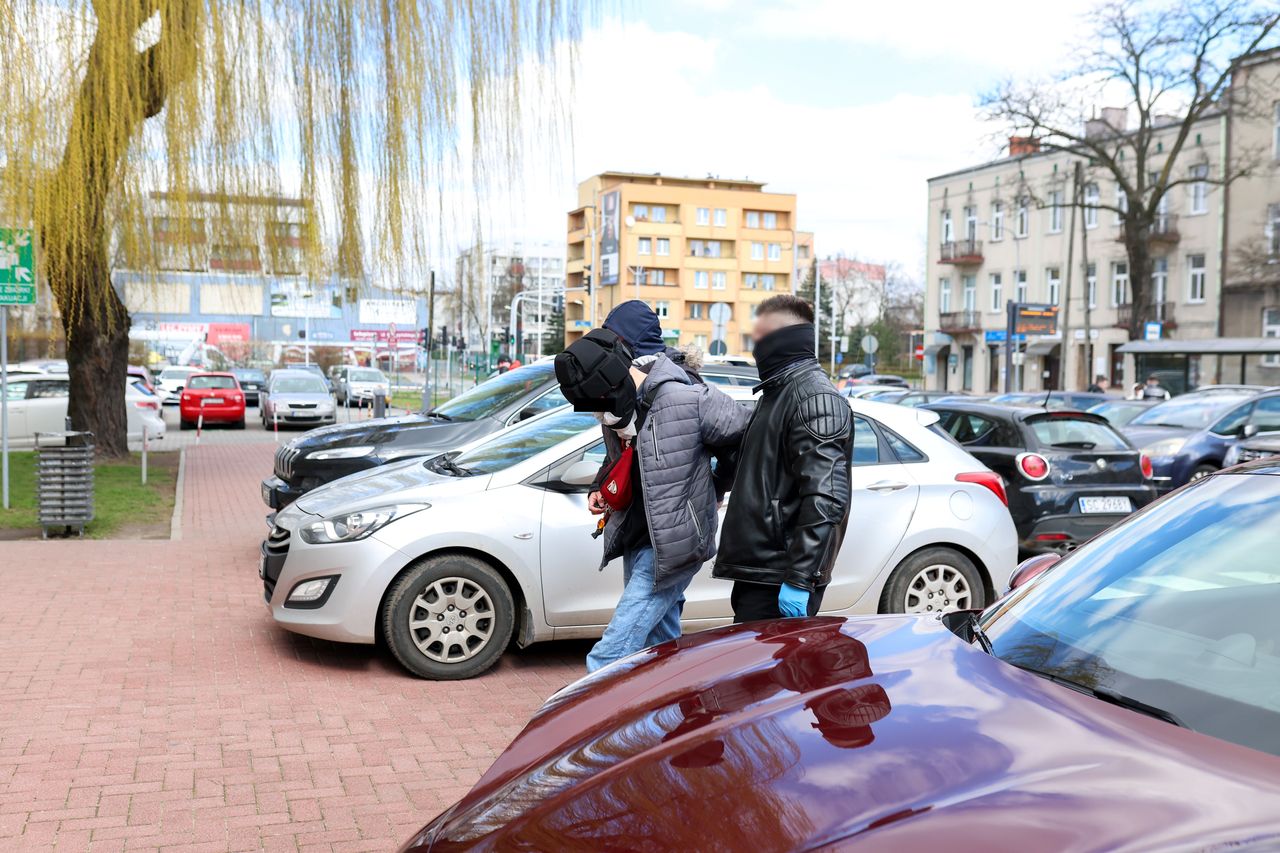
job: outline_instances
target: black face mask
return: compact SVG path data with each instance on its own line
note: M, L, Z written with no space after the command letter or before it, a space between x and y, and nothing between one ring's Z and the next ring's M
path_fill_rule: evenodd
M630 372L632 357L630 348L622 338L607 329L595 329L571 345L554 359L556 376L567 401L578 411L605 412L613 414L622 422L629 421L635 410L637 390Z
M816 360L814 345L814 324L805 323L782 327L765 336L754 345L753 352L762 382L767 381L791 365L804 360Z

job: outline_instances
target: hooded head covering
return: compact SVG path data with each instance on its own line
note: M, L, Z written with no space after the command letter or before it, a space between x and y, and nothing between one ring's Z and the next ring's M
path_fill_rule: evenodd
M615 307L605 319L603 326L626 340L637 357L659 354L665 350L660 320L648 304L640 300L630 300Z

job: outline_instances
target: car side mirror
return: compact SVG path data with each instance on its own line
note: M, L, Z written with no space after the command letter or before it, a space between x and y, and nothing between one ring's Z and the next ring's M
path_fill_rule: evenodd
M1241 429L1241 438L1248 439L1254 437L1259 433L1259 429L1256 423L1246 423Z
M573 463L568 468L561 476L560 481L566 485L577 486L589 486L595 481L600 469L600 464L584 459Z
M536 416L539 412L531 407L527 407L519 412L516 419L518 421L523 421Z
M1029 558L1021 562L1010 577L1008 590L1012 591L1028 583L1045 572L1061 560L1061 555L1054 553L1044 553Z

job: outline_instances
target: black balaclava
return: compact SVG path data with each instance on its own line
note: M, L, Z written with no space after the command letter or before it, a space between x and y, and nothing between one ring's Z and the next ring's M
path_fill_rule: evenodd
M814 343L814 325L810 323L802 323L783 327L770 333L754 344L753 352L762 382L767 381L792 365L806 360L816 362Z

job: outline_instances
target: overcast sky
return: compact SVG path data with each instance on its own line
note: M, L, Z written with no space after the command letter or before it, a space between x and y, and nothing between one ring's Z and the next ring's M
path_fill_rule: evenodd
M585 33L572 103L573 147L526 165L530 180L521 223L512 230L531 239L563 240L564 212L574 205L576 180L607 169L703 177L709 173L766 181L769 189L798 194L799 227L817 232L818 252L901 262L911 274L922 268L927 177L997 156L992 127L978 122L976 96L1008 75L1042 75L1063 62L1082 31L1087 0L1029 4L1023 0L858 2L844 0L644 0L599 21Z

